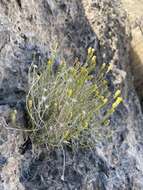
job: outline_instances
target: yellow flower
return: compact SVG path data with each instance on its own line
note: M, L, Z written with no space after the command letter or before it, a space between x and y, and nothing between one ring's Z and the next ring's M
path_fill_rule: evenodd
M92 47L92 53L96 52L95 51L94 47L93 49Z
M121 91L119 90L117 90L114 95L114 99L116 99L121 93Z
M89 56L92 52L92 48L90 46L88 49L88 54Z
M67 92L67 94L70 98L72 96L73 92L73 90L72 89L68 89Z
M113 110L114 109L124 100L120 97L119 96L113 104L112 105Z
M100 96L102 102L105 104L108 102L108 99L103 96Z
M103 96L100 97L103 102L105 98L104 96Z
M94 51L94 48L90 47L88 49L88 56L92 57L94 53L95 49Z
M64 140L67 140L69 136L70 132L68 131L67 130L64 134Z
M48 65L52 65L52 62L49 58L48 63Z
M88 122L84 122L83 127L84 128L88 128Z
M98 95L99 97L99 93L100 94L98 89L97 88L95 93L97 97Z
M111 64L108 66L107 73L113 69L113 65Z
M103 101L105 105L108 101L108 100L106 97Z
M96 56L94 55L91 60L91 62L92 64L96 65Z
M108 126L110 124L110 120L108 119L102 122L104 123L101 123L105 126Z

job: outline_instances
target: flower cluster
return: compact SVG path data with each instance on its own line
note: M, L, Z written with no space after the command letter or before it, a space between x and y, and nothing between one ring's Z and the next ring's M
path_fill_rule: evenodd
M58 66L56 72L53 72L54 63L57 56L55 53L45 64L44 62L40 71L32 65L29 71L29 92L26 99L27 107L31 122L31 127L33 131L30 136L33 143L41 144L45 144L50 147L61 146L64 144L73 145L77 144L82 147L95 146L95 143L99 141L99 137L104 137L104 133L105 125L109 125L110 117L121 102L123 101L121 97L121 91L117 90L114 94L108 90L108 82L106 79L106 74L113 68L104 64L99 68L97 70L97 61L94 48L89 48L87 54L87 58L84 64L80 64L79 61L75 62L74 66L68 66L63 60Z

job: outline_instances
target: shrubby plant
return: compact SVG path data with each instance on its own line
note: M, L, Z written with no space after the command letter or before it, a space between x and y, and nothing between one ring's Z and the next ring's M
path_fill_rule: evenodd
M107 131L112 132L107 127L110 121L110 117L118 106L122 101L120 89L114 93L109 91L108 82L106 79L106 74L111 69L110 65L108 68L104 63L100 68L97 69L96 62L96 57L94 53L94 49L90 48L89 47L86 61L83 65L77 61L71 67L63 61L59 63L56 62L57 56L55 51L50 59L39 68L36 65L32 64L29 71L29 92L26 99L27 110L31 121L31 129L30 136L33 143L40 145L44 144L50 147L57 147L62 146L65 144L71 146L88 147L93 146L107 134Z

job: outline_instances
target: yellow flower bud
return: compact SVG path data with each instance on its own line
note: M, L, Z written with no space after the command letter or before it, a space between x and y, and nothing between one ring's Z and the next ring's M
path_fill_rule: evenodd
M64 140L67 140L69 136L70 132L69 134L69 131L66 131L64 134Z
M88 122L84 122L83 127L84 128L88 128Z
M111 64L108 66L107 73L113 69L113 65Z
M89 56L92 52L92 48L90 46L88 49L88 54Z
M96 65L96 56L94 55L91 60L91 62L92 64Z
M122 102L123 101L122 97L118 97L116 101L118 104Z
M100 97L103 102L105 98L104 96L103 96Z
M95 93L97 97L98 95L99 97L99 93L100 94L98 89L97 88Z
M119 96L113 104L112 105L113 110L114 109L124 100L120 97Z
M121 91L119 90L117 90L114 95L114 99L116 99L121 93Z
M108 126L110 124L110 120L108 119L106 120L102 123L104 126Z
M67 92L67 94L70 98L72 96L73 92L73 90L72 89L68 89Z
M94 49L94 48L89 47L88 50L88 56L91 57L93 56L95 50Z
M95 52L94 48L92 48L92 54Z
M108 100L106 97L103 101L105 105L108 101Z
M52 65L52 62L49 58L48 63L48 65Z

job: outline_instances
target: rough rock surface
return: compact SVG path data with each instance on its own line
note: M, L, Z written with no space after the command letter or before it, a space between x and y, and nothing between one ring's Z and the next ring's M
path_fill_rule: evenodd
M142 22L143 16L143 1L141 0L131 0L129 4L128 1L129 0L122 0L123 5L127 13L130 24L132 35L131 47L132 65L132 69L134 76L134 83L137 91L141 100L142 103L143 99L143 89L142 91L143 82L142 78L143 74L143 20Z
M143 132L142 128L143 124L142 115L138 98L134 89L130 67L130 59L129 55L130 43L130 34L126 24L126 17L120 6L120 2L113 0L63 0L27 0L23 1L19 0L0 0L0 119L0 186L0 190L59 190L57 189L66 190L70 189L75 190L100 190L143 190L143 146L142 142ZM18 111L18 125L21 126L25 122L23 113L25 96L27 87L27 70L33 59L34 54L38 65L43 58L48 56L49 49L54 46L57 41L60 44L58 50L60 55L70 62L77 57L82 61L85 56L87 47L91 46L96 49L98 64L107 63L113 63L113 75L112 80L113 86L118 86L122 88L124 102L120 107L112 119L111 127L116 129L112 142L107 143L103 142L93 150L80 151L73 153L69 150L50 152L44 150L39 152L39 156L35 157L28 144L23 144L23 151L19 151L19 148L24 141L20 132L6 128L10 127L9 118L9 113L15 106ZM4 122L7 121L8 125Z

